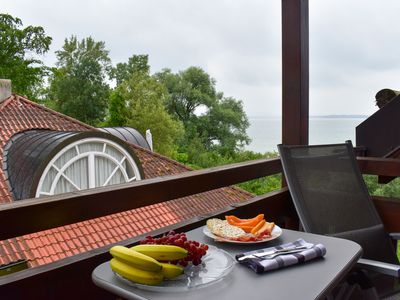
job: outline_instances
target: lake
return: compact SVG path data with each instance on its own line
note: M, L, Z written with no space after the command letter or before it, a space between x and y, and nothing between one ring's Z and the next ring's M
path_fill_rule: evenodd
M330 117L310 117L309 126L309 144L318 144L341 143L351 139L355 146L355 128L367 118L365 117ZM281 117L255 117L249 118L250 126L246 132L253 141L244 149L262 153L266 152L277 151L277 144L281 143Z

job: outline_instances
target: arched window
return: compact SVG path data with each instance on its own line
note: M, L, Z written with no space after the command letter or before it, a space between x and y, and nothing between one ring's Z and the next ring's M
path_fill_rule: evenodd
M128 182L141 179L140 172L134 160L126 150L116 143L110 140L96 137L82 139L68 145L53 157L45 169L39 181L36 193L36 197L45 196L68 192L77 191L85 189L99 187Z

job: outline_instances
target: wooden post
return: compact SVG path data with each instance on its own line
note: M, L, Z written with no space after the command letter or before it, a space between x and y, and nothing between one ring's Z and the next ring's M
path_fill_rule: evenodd
M309 111L309 35L308 12L308 0L282 0L282 144L295 144L308 145Z

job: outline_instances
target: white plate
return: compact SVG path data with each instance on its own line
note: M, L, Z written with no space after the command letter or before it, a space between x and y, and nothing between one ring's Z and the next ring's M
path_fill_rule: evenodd
M194 266L192 265L185 268L185 273L171 280L164 280L161 284L153 286L140 284L128 280L116 274L117 278L131 286L141 289L159 292L176 292L187 291L193 289L205 287L220 281L231 272L236 261L230 254L225 251L214 246L209 245L206 255L202 259L202 264L198 266Z
M212 233L207 226L203 226L203 233L207 236L215 240L215 241L231 243L242 244L249 244L262 243L273 240L277 238L282 234L282 230L279 226L275 225L271 233L271 236L268 236L261 240L257 241L240 241L225 239L217 236Z

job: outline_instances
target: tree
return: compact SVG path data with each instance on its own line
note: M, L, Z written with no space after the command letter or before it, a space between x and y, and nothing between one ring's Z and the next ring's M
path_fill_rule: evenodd
M58 60L56 64L58 68L53 70L53 74L50 81L49 97L54 103L57 110L68 115L91 125L97 125L105 118L109 93L109 88L106 79L111 68L111 62L107 52L104 42L96 42L90 37L86 38L79 42L74 35L70 39L66 39L62 50L56 51Z
M246 133L249 123L243 108L242 102L233 98L225 98L222 93L216 92L215 81L204 71L200 68L196 67L189 67L189 68L174 75L169 69L165 69L161 72L154 75L156 79L167 87L169 94L166 104L169 112L178 119L182 121L185 127L185 138L181 147L183 151L188 151L190 144L201 140L203 147L208 151L214 149L218 149L222 154L227 153L232 153L246 144L248 144L250 140Z
M164 102L168 92L165 87L150 76L149 72L150 68L147 63L140 68L130 63L130 74L126 73L122 82L114 91L110 103L110 116L109 125L123 125L133 127L143 134L148 129L152 131L154 150L157 152L171 157L176 151L178 141L182 138L184 131L183 126L181 122L172 118L168 113L165 107ZM119 116L121 124L116 124ZM112 111L116 112L112 118Z
M167 87L169 94L166 105L170 113L174 115L186 125L191 121L196 118L195 112L200 106L209 107L215 102L216 95L215 86L215 80L200 68L196 67L189 67L189 68L176 74L173 74L170 69L164 69L162 72L155 74L155 79L156 78Z
M107 126L126 126L128 121L128 110L127 103L123 97L121 91L117 88L110 93L109 100L109 111L108 118L106 122Z
M200 136L204 137L203 140L207 149L211 149L216 146L222 154L227 153L232 153L242 148L250 142L250 140L246 133L246 131L249 126L249 121L243 109L242 102L231 97L225 98L221 92L217 98L215 103L211 106L206 114L198 117L199 120L197 130Z
M128 59L128 63L118 63L115 68L112 69L111 76L112 78L116 79L117 86L118 85L119 85L124 81L129 79L133 73L138 72L144 72L145 74L149 74L150 70L150 66L148 64L148 55L133 55Z
M135 74L141 73L143 76L148 77L150 73L150 67L148 64L148 55L133 55L129 58L127 63L118 63L116 67L112 68L111 75L112 78L116 79L117 87L119 86L124 82L128 80ZM109 103L109 114L107 122L108 126L126 126L128 119L128 104L118 91L117 89L110 94Z
M36 100L38 96L38 89L41 85L47 69L37 57L47 52L51 43L52 38L46 35L43 28L39 26L30 26L22 28L23 24L20 19L7 14L0 14L0 78L12 79L13 91L19 94L25 95L31 99Z

